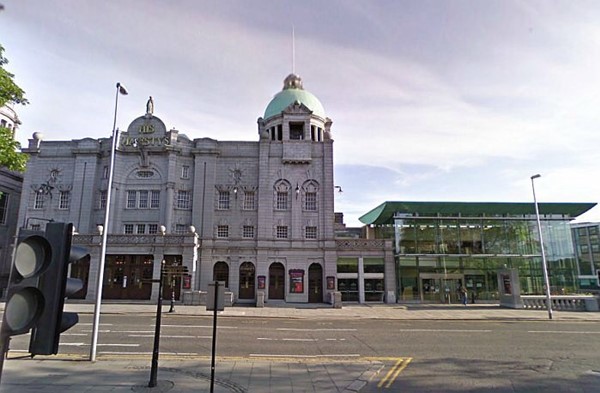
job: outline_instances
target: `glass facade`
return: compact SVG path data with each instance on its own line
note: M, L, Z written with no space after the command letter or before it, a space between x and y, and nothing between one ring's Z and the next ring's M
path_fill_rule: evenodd
M579 285L582 290L599 290L600 286L598 285L597 272L600 268L600 224L596 223L584 223L582 224L576 224L572 226L572 233L575 244L575 251L577 262L579 277Z
M375 228L376 237L394 237L399 300L413 301L458 302L458 288L463 284L468 290L472 300L498 300L497 270L505 267L518 269L522 294L543 294L543 283L542 264L536 216L506 217L463 217L452 215L448 217L421 217L404 214L394 220L394 225L382 225ZM577 270L570 227L568 219L558 217L543 217L542 230L552 294L572 293L578 289Z

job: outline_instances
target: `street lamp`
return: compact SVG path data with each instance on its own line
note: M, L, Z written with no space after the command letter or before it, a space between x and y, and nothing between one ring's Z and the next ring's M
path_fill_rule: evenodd
M542 258L542 266L545 285L546 299L549 319L552 320L552 307L550 291L550 286L548 274L547 264L545 255L543 238L538 205L536 197L535 190L534 180L541 177L540 173L535 175L531 176L532 189L533 193L537 224L539 236L541 254Z
M124 86L117 82L116 89L114 115L110 164L107 189L105 213L102 235L101 252L98 270L96 293L96 299L94 311L94 317L92 329L92 341L90 355L90 361L94 362L96 359L96 354L101 303L102 297L103 281L106 253L109 218L109 214L111 203L111 195L113 179L115 159L116 148L118 137L118 131L116 127L118 103L119 94L127 95L128 93Z

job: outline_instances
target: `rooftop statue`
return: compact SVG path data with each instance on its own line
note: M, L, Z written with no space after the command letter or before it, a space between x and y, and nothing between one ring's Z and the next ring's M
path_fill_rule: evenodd
M154 105L152 97L150 96L147 102L146 107L146 115L152 115L154 110Z

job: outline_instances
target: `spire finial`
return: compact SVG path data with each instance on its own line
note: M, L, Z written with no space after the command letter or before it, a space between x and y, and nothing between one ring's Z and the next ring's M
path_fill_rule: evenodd
M293 24L292 27L292 73L295 74L295 28Z

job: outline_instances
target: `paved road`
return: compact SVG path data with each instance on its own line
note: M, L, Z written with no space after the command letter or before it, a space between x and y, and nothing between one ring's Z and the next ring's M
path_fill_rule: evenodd
M502 391L553 391L558 387L567 391L596 391L600 378L600 324L594 321L532 321L388 320L300 319L228 317L219 319L218 352L227 365L223 371L229 375L236 372L231 360L248 359L271 362L270 370L283 370L272 366L302 362L312 364L381 364L380 369L363 391L384 391L480 391L494 387ZM98 353L100 357L119 356L123 358L150 357L155 322L151 314L134 315L104 315L101 321ZM209 359L212 333L212 319L206 316L164 314L161 340L161 363L167 365L177 359ZM60 350L62 354L87 355L89 351L91 316L83 314L81 323L64 335ZM27 336L13 339L12 353L26 352Z

